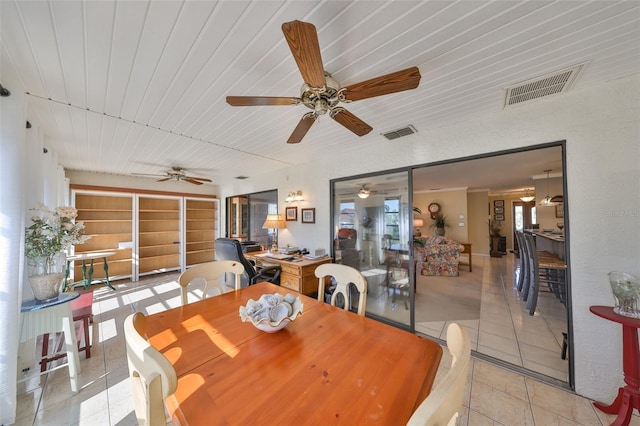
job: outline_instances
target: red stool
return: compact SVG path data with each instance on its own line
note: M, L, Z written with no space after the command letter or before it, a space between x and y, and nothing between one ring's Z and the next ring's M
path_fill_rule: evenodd
M93 290L89 290L85 292L82 292L80 296L71 302L72 313L74 322L81 320L77 335L78 347L79 352L85 351L85 358L91 358L90 343L90 328L89 323L93 321L92 307L93 297ZM49 342L49 333L43 334L42 357L40 362L41 368L41 372L45 372L47 368L48 363L61 358L66 357L66 353L62 353L58 354L62 349L63 339L56 338L56 342L54 354L57 354L49 358L48 356Z

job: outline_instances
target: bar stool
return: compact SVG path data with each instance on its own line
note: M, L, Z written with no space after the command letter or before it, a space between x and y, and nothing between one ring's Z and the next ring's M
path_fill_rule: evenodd
M90 325L93 321L92 305L93 299L93 290L89 290L81 293L79 297L71 302L73 321L81 321L76 338L78 342L78 352L85 351L85 358L91 358L90 331ZM43 340L40 366L41 364L41 372L46 372L48 363L61 358L66 357L66 353L59 353L62 349L63 339L56 337L54 346L55 350L51 357L48 356L49 348L49 333L43 334Z
M541 283L546 283L550 290L559 299L561 303L566 304L566 273L566 263L553 254L546 252L540 252L536 250L535 241L533 236L525 233L524 237L529 254L530 275L528 296L526 299L530 315L534 315Z

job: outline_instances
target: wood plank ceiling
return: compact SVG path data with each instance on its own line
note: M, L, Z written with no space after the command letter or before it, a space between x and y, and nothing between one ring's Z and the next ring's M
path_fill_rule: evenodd
M504 108L505 87L578 64L586 64L572 88L576 89L638 73L640 66L640 1L625 1L171 1L11 1L0 1L2 85L29 93L29 119L40 126L66 169L95 171L113 174L161 173L171 166L180 166L217 182L256 170L267 172L390 142L380 134L412 124L419 132ZM346 108L375 128L370 134L359 138L326 116L314 125L301 143L293 146L285 142L307 109L303 106L230 107L225 101L226 95L299 96L302 79L279 26L296 19L313 23L317 27L324 67L343 86L416 65L423 76L416 90L353 102Z

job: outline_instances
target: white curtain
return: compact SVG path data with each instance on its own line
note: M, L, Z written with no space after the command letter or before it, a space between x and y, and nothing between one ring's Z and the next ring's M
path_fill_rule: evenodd
M25 223L25 208L23 195L26 189L23 178L26 174L25 167L25 141L26 107L25 96L17 90L12 90L12 96L0 98L0 201L0 274L0 336L0 424L11 424L15 422L16 408L16 398L17 352L19 337L19 314L22 297L22 287L24 260L23 251L24 247L23 238Z
M63 168L58 165L58 158L51 146L45 146L44 139L35 122L30 129L26 130L27 112L27 98L18 90L12 90L11 96L0 98L1 123L0 128L0 211L0 324L5 325L0 327L0 426L15 423L17 390L18 362L19 358L25 361L25 355L19 357L20 307L23 300L33 299L33 294L27 282L24 257L24 231L31 216L29 209L41 202L52 208L62 205L69 205L69 181L65 177ZM22 346L21 354L28 353L27 364L35 359L34 340Z

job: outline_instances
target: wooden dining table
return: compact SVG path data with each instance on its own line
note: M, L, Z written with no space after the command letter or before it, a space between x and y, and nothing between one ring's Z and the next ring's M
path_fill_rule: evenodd
M282 330L275 333L266 333L240 320L239 310L249 299L258 300L262 294L298 294L270 283L260 283L243 289L150 315L147 319L147 337L151 345L163 353L175 368L178 379L177 391L166 399L166 406L174 425L249 424L253 425L334 424L405 424L416 408L430 392L442 355L442 349L436 342L302 295L303 313Z

